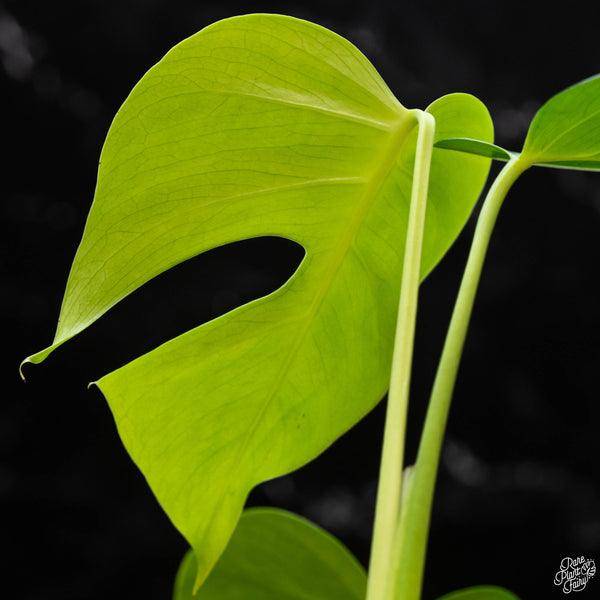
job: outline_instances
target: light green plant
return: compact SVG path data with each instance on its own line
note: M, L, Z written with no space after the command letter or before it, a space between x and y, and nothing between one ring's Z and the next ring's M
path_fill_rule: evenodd
M493 146L493 127L485 105L469 94L449 94L423 110L407 109L398 102L366 58L348 41L313 23L276 15L251 15L219 21L179 44L141 79L116 115L102 151L95 197L68 282L53 345L25 360L37 364L137 288L169 268L214 247L257 236L280 236L299 242L307 253L298 269L282 288L183 334L95 382L109 402L122 440L168 515L192 546L177 575L175 599L190 599L192 590L205 599L352 598L414 600L420 598L428 525L438 460L453 387L484 256L498 211L510 186L524 170L534 165L600 170L600 77L591 78L550 99L535 116L521 154ZM241 513L249 491L260 482L288 473L314 459L377 404L389 387L388 404L369 578L355 560L332 536L296 517L271 508ZM508 161L485 199L436 378L416 464L401 474L419 282L431 271L461 231L484 185L492 159ZM499 587L480 587L453 593L444 600L507 600L515 596Z

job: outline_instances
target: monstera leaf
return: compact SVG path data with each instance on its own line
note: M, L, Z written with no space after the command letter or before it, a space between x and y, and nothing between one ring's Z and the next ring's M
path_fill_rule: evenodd
M68 281L55 340L50 347L26 360L37 363L147 281L176 264L217 246L256 236L282 236L300 243L307 252L299 268L282 288L170 341L96 382L110 404L121 438L170 518L195 549L199 584L209 572L233 532L250 489L258 483L291 471L311 460L360 419L384 396L388 384L417 133L417 116L398 102L367 59L348 41L314 24L283 16L251 15L217 22L176 46L140 81L117 114L103 148L95 198ZM424 277L448 249L467 219L487 176L490 159L435 149L432 160L422 267ZM427 109L436 119L436 138L467 137L492 142L492 123L484 106L470 95L454 94L439 99Z

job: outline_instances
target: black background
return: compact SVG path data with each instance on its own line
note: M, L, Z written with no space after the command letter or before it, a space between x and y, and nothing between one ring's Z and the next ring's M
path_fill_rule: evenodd
M21 382L16 368L22 358L50 344L68 271L93 194L99 152L114 113L138 79L176 43L217 19L250 12L281 12L315 21L350 39L369 57L404 106L423 108L442 94L461 90L477 95L491 110L499 144L518 151L534 111L554 93L598 71L598 23L595 3L573 2L558 9L537 2L337 2L293 3L165 0L0 1L0 52L2 257L0 267L4 347L0 417L0 541L4 556L0 563L0 595L24 600L161 599L170 598L173 575L187 545L166 517L122 447L103 397L85 384L164 341L239 304L278 288L303 256L295 244L273 239L234 244L190 261L149 284L38 367L26 367L27 384ZM552 581L561 559L566 555L600 559L600 459L598 385L600 342L598 271L600 223L600 178L595 174L535 169L526 173L510 193L493 238L466 347L447 434L432 523L424 596L426 600L462 586L483 583L505 584L524 599L563 597ZM316 461L291 476L258 487L248 503L293 509L334 532L367 564L383 419L383 404ZM473 227L473 218L450 253L422 285L408 451L413 458L420 424ZM581 596L594 598L600 588L598 575Z

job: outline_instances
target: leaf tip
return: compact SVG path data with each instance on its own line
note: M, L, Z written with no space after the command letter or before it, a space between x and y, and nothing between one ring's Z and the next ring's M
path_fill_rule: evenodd
M198 573L198 575L195 581L194 586L192 590L192 595L195 596L204 582L205 578L202 578Z
M63 343L63 341L56 342L56 340L52 345L39 352L38 352L27 357L20 363L19 368L19 373L23 381L26 381L23 371L24 365L29 363L34 364L39 364L44 361L51 352Z
M26 382L26 379L23 372L23 366L28 363L30 362L29 357L28 357L21 362L19 366L19 373L21 378L23 382Z
M29 363L34 365L38 365L46 359L50 353L61 345L65 340L57 341L55 339L54 343L43 350L41 350L22 360L19 366L19 375L21 375L21 379L26 382L25 377L23 373L23 366Z
M196 572L196 576L193 587L192 591L192 595L195 596L201 587L204 583L210 571L203 569L198 565Z
M26 379L23 370L24 365L29 364L38 364L42 362L46 357L50 353L51 349L47 349L42 351L35 354L29 356L22 360L19 366L19 373L21 378L25 383Z

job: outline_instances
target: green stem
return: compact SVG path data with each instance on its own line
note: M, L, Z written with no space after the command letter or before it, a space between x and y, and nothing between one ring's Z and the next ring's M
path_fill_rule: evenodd
M377 499L367 594L367 600L391 600L395 597L393 553L396 528L400 512L401 484L408 398L414 339L422 247L430 166L435 130L435 121L432 115L419 111L413 111L419 124L411 199L394 347Z
M468 326L483 265L491 234L504 198L516 179L531 165L518 156L511 159L496 178L487 195L478 220L470 252L454 309L432 391L417 458L406 499L403 503L397 534L397 546L395 551L397 574L397 591L396 600L416 600L420 598L432 504L441 448L450 405Z

